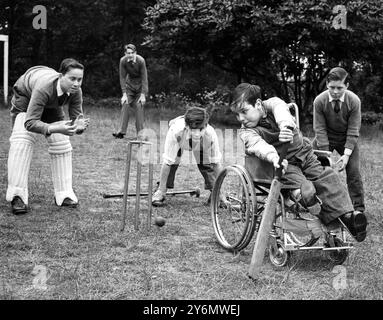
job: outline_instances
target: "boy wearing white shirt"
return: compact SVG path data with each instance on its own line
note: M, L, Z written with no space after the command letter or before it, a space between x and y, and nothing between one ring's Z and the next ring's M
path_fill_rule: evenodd
M159 189L153 194L152 203L155 206L161 206L164 202L167 189L174 187L175 174L181 160L183 150L187 150L192 151L197 163L198 168L202 175L205 181L205 189L212 191L215 180L219 173L222 167L220 162L222 157L219 148L218 138L214 129L208 124L209 116L205 109L196 107L192 107L187 110L184 116L177 117L169 122L169 130L166 136L163 158L163 163L161 168Z

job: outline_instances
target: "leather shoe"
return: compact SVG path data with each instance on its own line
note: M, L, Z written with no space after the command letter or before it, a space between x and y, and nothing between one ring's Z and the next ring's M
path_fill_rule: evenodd
M119 132L117 133L115 133L115 132L111 134L117 139L123 139L125 134Z
M11 202L12 209L12 213L16 215L25 214L29 211L28 210L27 206L22 200L19 196L15 196Z
M78 203L67 197L68 198L65 198L61 205L63 207L67 207L76 208L78 205ZM56 199L55 201L56 205L57 205Z
M355 212L350 212L345 214L340 217L339 218L339 219L343 225L347 228L350 233L358 242L362 242L366 237L367 234L366 230L367 226L367 219L363 212L357 211L353 211Z

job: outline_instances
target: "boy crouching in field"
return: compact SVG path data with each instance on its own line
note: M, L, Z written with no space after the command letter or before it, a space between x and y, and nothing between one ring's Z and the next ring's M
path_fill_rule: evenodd
M279 156L282 144L290 142L286 157L288 164L281 182L288 187L299 189L303 183L312 183L316 190L316 195L322 202L319 218L326 225L338 219L350 232L355 239L359 242L363 241L366 237L367 220L364 214L358 211L354 211L352 203L347 191L336 172L331 167L323 167L315 155L309 139L303 137L296 125L293 117L290 113L288 106L284 101L276 97L261 101L261 87L246 83L242 83L236 87L233 93L232 111L236 113L238 118L242 125L239 134L241 139L244 143L246 153L272 163L278 169ZM293 128L293 130L288 129L287 127Z
M174 119L169 122L169 129L166 136L164 149L163 160L160 175L160 182L158 190L154 194L152 200L153 206L162 206L165 199L167 188L173 188L174 184L175 174L180 162L183 150L192 150L199 169L205 181L205 189L212 190L216 178L222 168L220 161L222 157L220 152L217 134L212 126L208 125L209 115L205 109L197 107L193 107L188 109L184 115Z

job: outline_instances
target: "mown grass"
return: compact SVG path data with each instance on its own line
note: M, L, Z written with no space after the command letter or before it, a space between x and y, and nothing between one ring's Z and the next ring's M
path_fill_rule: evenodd
M0 251L1 255L0 274L0 299L226 299L383 299L383 254L382 171L383 161L382 132L375 127L363 127L361 141L361 164L364 181L369 223L367 240L356 245L343 265L347 272L347 288L337 291L332 284L336 274L332 272L334 266L322 252L304 252L294 255L290 265L276 271L266 258L262 271L262 277L255 284L247 276L254 240L241 254L233 255L218 246L214 235L209 209L204 203L209 193L203 191L201 197L178 196L169 198L167 207L153 209L168 220L163 228L151 227L150 231L144 230L147 205L143 199L140 231L135 231L130 219L124 232L120 232L122 205L122 199L103 199L101 193L106 192L122 192L126 151L126 141L113 139L111 133L117 125L120 110L96 108L86 111L92 120L90 127L83 136L72 137L74 189L81 201L78 209L57 208L54 204L50 168L50 162L45 140L42 136L36 145L29 178L31 212L23 216L12 215L5 197L7 182L6 162L9 146L8 140L10 132L8 111L0 109L0 195ZM183 165L179 170L176 180L176 189L198 186L203 190L203 180L196 167ZM168 120L174 112L150 110L147 114L147 123L159 133L158 120ZM47 269L46 289L36 286L36 265ZM142 185L147 186L147 167L143 168ZM160 164L155 164L155 181L159 176ZM134 198L130 199L128 212L133 212ZM131 122L129 129L133 135L135 125ZM160 147L156 154L160 158Z

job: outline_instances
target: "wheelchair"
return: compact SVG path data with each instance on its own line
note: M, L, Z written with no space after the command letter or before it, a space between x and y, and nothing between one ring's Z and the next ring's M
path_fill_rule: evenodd
M230 165L225 167L218 176L212 191L211 206L211 213L215 236L222 247L227 250L236 253L246 248L258 230L266 204L267 199L274 173L274 168L272 164L250 155L245 155L245 165ZM353 247L353 242L348 239L348 233L342 224L337 221L326 227L314 213L296 196L297 190L282 186L278 201L275 218L269 239L268 252L270 261L276 268L283 267L288 263L292 253L305 250L322 250L334 264L341 264L347 259L349 252ZM332 166L331 152L315 150L316 155L323 166ZM290 108L294 107L295 119L297 119L298 109L295 104L290 104Z

